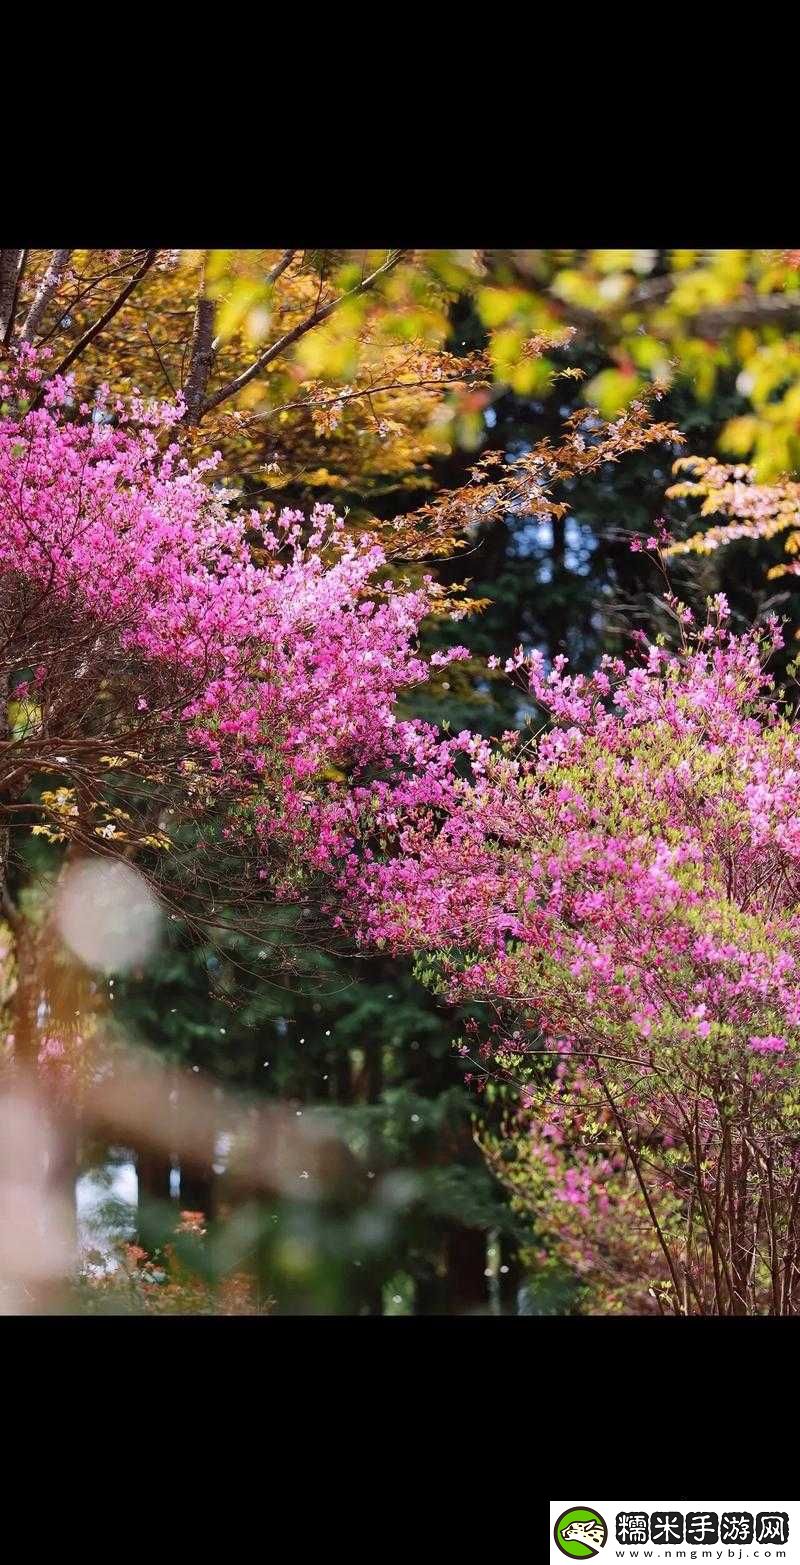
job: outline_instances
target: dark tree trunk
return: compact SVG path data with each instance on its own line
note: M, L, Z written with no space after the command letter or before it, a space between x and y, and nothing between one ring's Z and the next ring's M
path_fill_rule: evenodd
M144 1148L136 1150L136 1163L138 1194L137 1211L137 1226L139 1242L142 1242L142 1230L146 1223L148 1208L155 1203L164 1203L172 1200L170 1187L171 1159L161 1149Z
M214 1216L215 1206L215 1175L210 1165L202 1167L194 1163L187 1167L182 1161L180 1175L180 1211L201 1212L208 1221Z
M448 1313L447 1302L447 1279L443 1274L441 1249L438 1253L430 1244L426 1246L426 1262L414 1271L414 1315L443 1315Z
M0 343L6 344L10 336L16 302L18 284L25 252L21 249L1 249L0 254Z
M515 1243L504 1236L500 1240L500 1264L508 1268L507 1273L501 1270L499 1278L499 1290L500 1312L504 1315L518 1315L518 1294L523 1278L523 1273L519 1263L518 1251Z
M213 1167L215 1156L215 1135L213 1126L207 1126L202 1136L196 1131L196 1147L192 1154L182 1154L180 1160L180 1184L179 1205L180 1211L202 1212L208 1222L215 1216L217 1205L217 1179Z
M366 1104L378 1104L383 1088L383 1048L380 1039L373 1039L365 1044L363 1069L359 1078L359 1095ZM384 1269L380 1270L373 1275L362 1273L364 1285L360 1293L359 1313L377 1317L383 1314L383 1289ZM368 1168L374 1173L378 1172L383 1161L382 1137L377 1127L373 1126L368 1136L367 1157ZM370 1181L370 1188L374 1192L377 1181Z
M333 1068L330 1073L333 1081L333 1088L332 1097L337 1104L347 1105L353 1102L353 1076L351 1055L349 1049L344 1048L338 1051L332 1062Z
M447 1272L447 1313L454 1315L487 1313L489 1306L488 1280L485 1274L487 1266L487 1238L483 1231L452 1224L445 1233L445 1261Z
M214 301L205 296L205 267L200 278L200 289L196 304L189 358L189 365L183 390L186 408L183 421L190 426L196 426L201 420L213 359L213 333L215 313Z

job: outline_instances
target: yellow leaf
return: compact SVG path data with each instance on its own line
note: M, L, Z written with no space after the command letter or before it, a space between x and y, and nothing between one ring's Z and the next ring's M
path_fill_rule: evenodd
M265 298L265 289L262 283L252 280L242 280L235 284L230 296L223 302L217 313L215 326L217 334L224 342L232 337L251 313L255 305Z
M479 288L477 295L478 310L482 321L488 328L493 329L503 325L515 316L527 297L519 290L494 287Z
M7 715L10 734L12 739L16 740L30 736L41 731L41 721L42 715L41 708L37 703L26 700L20 701L9 701L7 705Z
M644 383L638 375L626 374L619 370L608 368L597 375L583 388L583 400L588 404L597 407L605 419L612 419L622 412L641 391Z

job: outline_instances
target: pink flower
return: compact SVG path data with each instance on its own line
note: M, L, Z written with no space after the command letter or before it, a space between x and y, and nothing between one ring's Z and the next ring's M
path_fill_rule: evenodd
M755 1052L763 1054L772 1053L783 1053L788 1046L786 1039L780 1036L769 1035L762 1037L751 1035L748 1040L750 1048Z

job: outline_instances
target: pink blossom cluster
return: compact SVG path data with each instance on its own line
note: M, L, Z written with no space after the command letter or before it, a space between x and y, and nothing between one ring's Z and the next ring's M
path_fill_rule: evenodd
M42 370L30 349L0 379L0 604L7 675L16 699L35 697L40 718L23 739L33 760L69 763L68 741L116 734L129 761L146 750L167 757L178 733L193 772L200 767L220 793L240 801L236 829L247 833L266 878L275 834L292 843L335 840L335 814L323 787L323 813L314 813L313 787L332 769L380 765L409 739L393 713L398 691L428 678L428 661L416 652L416 633L430 606L432 582L392 581L384 551L371 535L354 536L329 507L317 506L309 518L294 510L234 512L229 493L213 480L215 457L190 465L168 433L181 407L126 407L102 391L94 405L75 406L70 379L41 380ZM437 664L467 655L457 648L437 656ZM83 693L83 699L66 710L66 692Z

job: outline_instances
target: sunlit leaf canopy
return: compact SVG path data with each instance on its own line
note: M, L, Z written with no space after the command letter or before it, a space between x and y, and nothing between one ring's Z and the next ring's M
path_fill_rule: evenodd
M52 349L54 366L70 369L84 398L106 383L114 393L187 398L188 412L179 434L190 457L223 451L217 479L252 501L309 505L321 498L348 512L351 525L390 525L392 555L432 560L465 550L464 529L440 526L447 510L427 505L451 463L447 485L462 482L472 454L492 444L493 423L514 405L556 422L577 402L612 421L655 392L712 424L720 459L746 465L755 485L780 482L800 469L800 251L731 249L273 249L20 251L16 322L39 316L27 337ZM795 572L796 506L783 529L789 564L770 573ZM727 519L709 541L715 549L735 536ZM690 532L690 548L704 552L706 527Z
M800 455L800 252L760 250L272 250L159 251L123 310L88 347L75 368L81 382L99 376L121 391L134 385L163 397L182 388L201 273L215 312L210 403L254 361L335 300L336 309L278 352L239 390L209 408L202 421L207 442L222 433L232 455L248 457L255 433L258 457L273 455L280 467L263 480L280 489L291 466L302 471L309 487L348 485L355 452L365 487L424 472L426 460L453 441L476 444L482 404L469 381L528 395L544 395L565 366L561 353L530 352L531 338L548 333L554 345L574 332L569 357L578 362L591 339L605 363L584 382L584 399L612 418L648 386L688 379L699 399L711 399L722 375L732 375L750 410L726 422L720 437L721 454L753 461L760 480L798 469ZM144 251L73 251L49 307L43 335L59 353L68 352L136 270ZM486 350L467 363L453 327L452 305L458 298L471 300L487 333ZM33 298L53 252L31 250L19 288L22 311ZM249 440L238 439L232 413L244 416Z
M584 385L585 399L611 418L651 384L669 386L681 380L690 383L697 399L709 403L724 376L732 377L740 395L750 404L749 412L726 421L720 433L720 453L753 462L760 480L796 470L800 464L800 252L738 249L599 249L515 252L496 267L509 281L515 272L526 279L525 290L542 305L541 327L560 321L574 325L578 334L572 345L584 352L589 338L595 342L606 362Z
M122 394L137 386L143 393L169 398L184 389L198 295L202 289L214 306L214 326L207 403L193 444L200 450L221 445L229 471L279 495L289 482L310 494L358 488L365 497L401 485L425 484L428 461L476 423L473 383L492 376L486 358L449 350L450 304L457 291L475 286L483 265L474 251L441 262L412 252L255 250L160 251L122 310L75 361L75 375L83 393L103 381ZM42 338L66 357L141 264L142 251L73 251L49 309ZM29 306L53 252L30 251L21 285L21 312ZM239 390L230 387L269 350L277 350ZM377 272L376 284L363 288L364 281ZM325 319L325 309L334 301L337 308Z
M224 453L218 479L252 500L310 505L317 499L334 500L356 526L392 516L392 554L434 560L465 549L463 528L434 526L445 514L426 503L442 477L442 462L455 457L452 482L462 480L471 454L484 448L499 407L515 401L549 413L578 401L612 421L654 393L689 397L699 416L712 413L720 459L747 466L749 483L778 484L800 471L800 251L749 249L272 249L23 251L21 260L15 311L24 337L51 348L55 367L71 370L83 398L107 384L114 393L187 398L181 438L189 456ZM796 573L797 508L788 490L780 506L789 564L772 567L770 576ZM705 553L737 537L730 516L719 528L694 531L682 547Z

